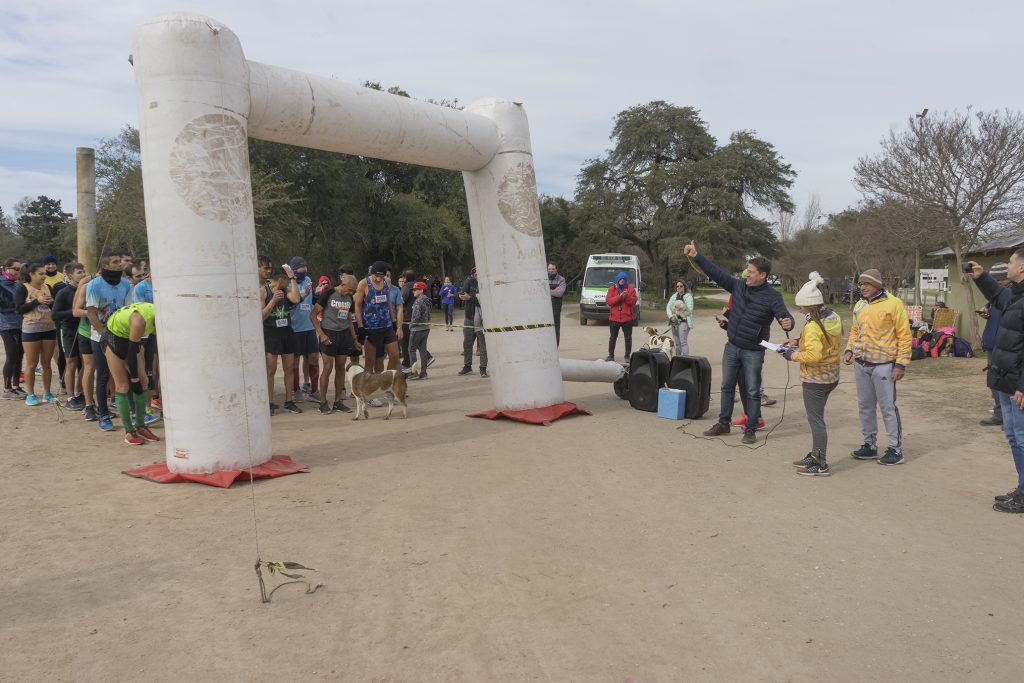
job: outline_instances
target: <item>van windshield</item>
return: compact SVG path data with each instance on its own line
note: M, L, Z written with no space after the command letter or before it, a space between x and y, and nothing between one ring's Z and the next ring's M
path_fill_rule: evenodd
M614 278L619 272L626 271L628 278L628 283L632 286L636 287L636 270L632 268L612 267L589 267L586 272L583 285L585 287L599 288L606 289L614 284Z

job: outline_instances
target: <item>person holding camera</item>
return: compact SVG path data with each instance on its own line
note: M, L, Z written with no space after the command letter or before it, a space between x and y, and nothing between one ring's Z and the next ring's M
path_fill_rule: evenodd
M1024 512L1024 369L1024 259L1024 247L1011 254L1008 266L1009 286L1003 287L976 262L971 261L963 264L979 290L988 301L991 308L1002 311L1002 316L993 347L988 357L987 382L989 387L996 390L999 395L1004 431L1009 444L1017 475L1017 487L1005 494L996 496L993 507L996 511L1019 514Z
M855 372L860 422L864 441L861 447L851 453L852 457L862 460L874 460L883 465L897 465L904 462L901 419L896 403L896 383L903 378L911 357L912 339L908 314L902 301L886 293L880 271L869 268L858 277L858 285L861 298L854 307L848 344L843 357L844 364L848 366L856 363ZM889 445L882 456L878 458L877 445L878 430L876 408L881 411Z

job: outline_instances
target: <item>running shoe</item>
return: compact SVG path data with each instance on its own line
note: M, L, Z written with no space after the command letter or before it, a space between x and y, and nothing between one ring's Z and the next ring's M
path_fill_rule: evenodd
M274 416L279 409L279 405L278 407L277 404L271 402L269 405L270 416Z
M158 422L162 420L161 416L151 414L147 411L144 419L144 423L147 427Z
M861 447L851 453L851 457L861 460L869 460L878 458L877 449L875 446L865 442Z
M812 453L808 453L805 457L800 460L791 462L793 466L799 468L804 468L809 467L815 463L813 451Z
M895 465L902 464L905 460L902 452L891 447L887 448L882 457L877 460L878 464L885 465Z
M481 378L488 378L489 376L487 370L482 368L480 371L480 374Z
M21 397L23 398L27 396L27 391L22 388L23 387L17 386L12 390L16 393Z
M332 414L332 410L328 403L324 402L319 404L319 412L324 415Z
M467 365L468 366L464 366L462 370L461 370L457 373L460 377L461 376L467 375L472 373L472 367Z
M22 400L22 397L16 392L12 390L8 390L3 393L0 397L0 399L5 400Z
M39 398L34 394L28 394L25 399L25 404L28 406L39 406L40 402Z
M333 411L339 411L345 413L349 413L353 412L353 409L345 404L342 400L336 400L333 406Z
M307 394L308 400L312 402L321 403L319 391L312 391Z
M109 401L108 406L109 404L109 409L112 410L116 411L117 409L116 401L112 398Z
M733 426L745 426L749 417L745 414L740 417L733 420L732 423ZM762 416L758 421L758 425L757 429L765 429L766 422Z
M52 402L56 399L55 398L53 394L49 392L45 392L43 397L43 401L44 403L48 403Z
M310 382L304 382L302 386L302 392L308 394L312 393L312 387Z
M145 441L135 432L126 432L124 439L125 443L129 445L139 446L144 445Z
M97 421L97 415L95 410L95 406L91 405L86 405L83 410L83 417L85 421Z
M65 402L64 407L70 410L77 411L83 410L84 406L84 398L80 396L72 396Z
M762 393L760 399L760 403L762 407L766 407L774 405L777 403L777 400L769 397L766 394Z
M162 410L162 402L160 398L151 398L150 402L150 406L155 409Z
M825 462L823 461L819 463L813 463L805 467L802 467L796 471L799 475L810 476L830 476L830 466Z
M293 397L291 402L301 402L303 399L303 391L298 389L293 392ZM285 405L287 405L287 401Z
M425 368L429 368L435 363L436 359L435 357L431 356L427 362Z
M114 430L114 427L110 415L105 415L99 417L99 429L106 432Z
M151 431L146 427L142 427L136 429L135 433L146 441L151 442L157 442L161 440Z
M286 401L283 405L283 409L289 412L299 414L297 413L302 413L302 410L296 405L294 401Z

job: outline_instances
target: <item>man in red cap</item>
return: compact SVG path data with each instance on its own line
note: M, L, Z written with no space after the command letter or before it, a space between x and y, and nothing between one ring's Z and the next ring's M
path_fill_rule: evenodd
M427 378L427 368L434 363L434 358L428 351L426 346L429 333L430 309L430 298L424 295L428 289L426 283L422 281L416 281L412 288L412 292L414 299L410 321L410 345L409 358L411 367L415 368L416 359L419 358L419 373L411 375L408 379L419 380Z

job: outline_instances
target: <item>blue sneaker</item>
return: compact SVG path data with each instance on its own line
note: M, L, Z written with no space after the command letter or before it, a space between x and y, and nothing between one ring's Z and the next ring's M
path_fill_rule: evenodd
M40 402L39 398L34 394L28 394L25 399L25 404L28 406L39 406Z
M162 417L157 415L152 414L147 411L144 421L145 426L148 426L160 421L161 421Z
M890 447L886 449L883 455L878 461L879 464L884 465L896 465L904 463L905 460L902 452Z
M110 415L105 415L100 417L99 422L99 426L100 430L105 431L112 431L114 428Z
M48 403L52 402L56 399L55 398L53 394L49 392L44 393L43 401L44 403Z
M864 443L861 447L851 453L851 456L856 459L863 460L870 460L878 458L877 448L870 444Z

